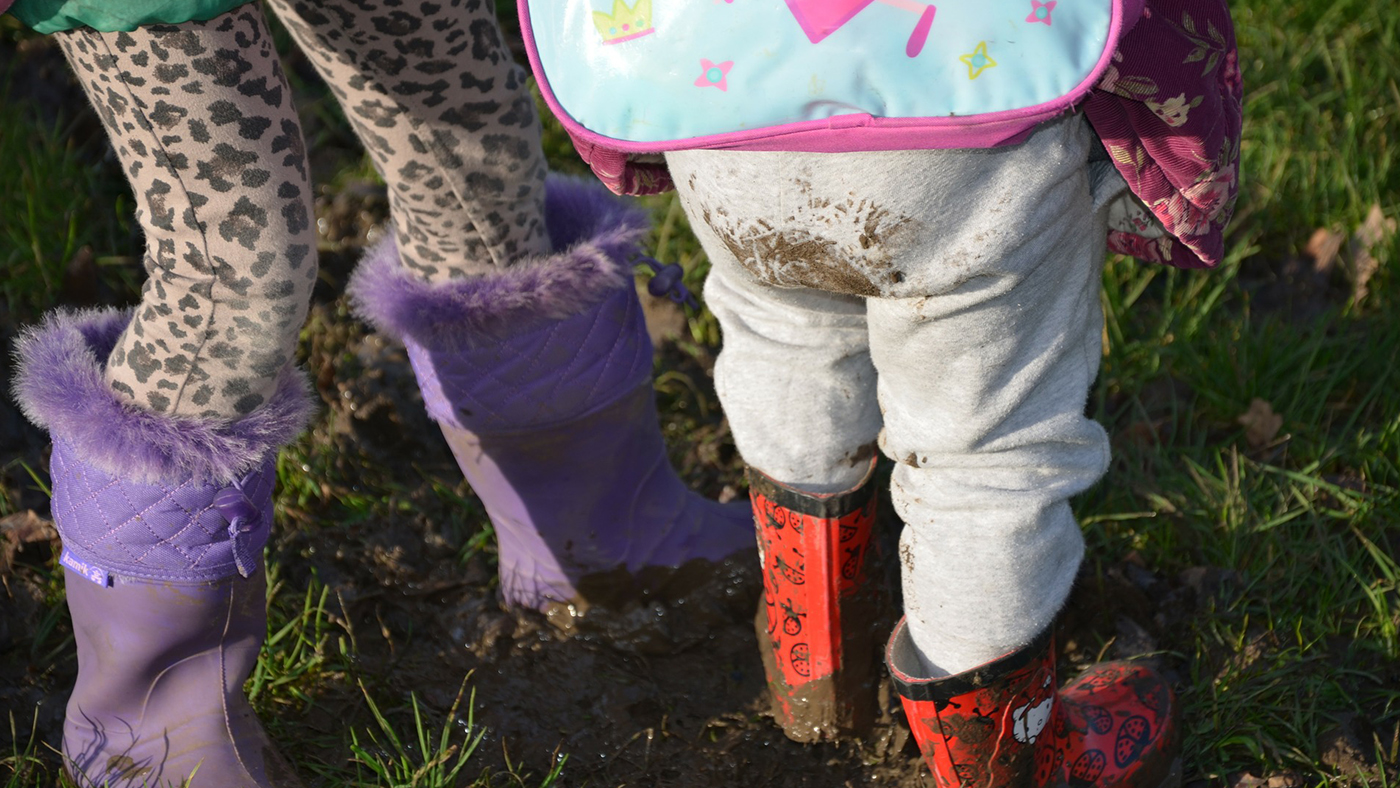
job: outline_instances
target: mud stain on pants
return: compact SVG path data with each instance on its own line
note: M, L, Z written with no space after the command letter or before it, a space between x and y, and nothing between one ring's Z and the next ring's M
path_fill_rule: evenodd
M811 184L799 181L798 188L806 197L798 209L779 222L763 217L733 217L725 207L702 208L702 218L741 266L762 281L781 287L807 287L834 293L866 297L888 296L890 288L903 282L906 276L896 263L913 242L917 223L909 216L895 215L868 199L857 199L853 191L841 202L811 195Z

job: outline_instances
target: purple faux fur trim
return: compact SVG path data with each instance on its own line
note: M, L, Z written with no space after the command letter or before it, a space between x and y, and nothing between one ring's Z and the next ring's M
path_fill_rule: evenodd
M433 284L420 279L401 265L393 235L365 254L347 288L358 314L382 332L433 350L451 352L496 340L546 322L568 318L597 304L608 294L632 283L632 263L627 260L649 228L649 218L643 210L624 202L593 181L551 176L546 189L545 213L551 239L557 253L528 260L481 278Z
M143 483L176 483L191 478L204 483L227 483L241 476L296 437L315 411L305 377L290 366L283 371L271 398L249 414L232 421L175 416L146 410L119 397L105 382L103 372L106 359L131 318L131 311L110 310L54 311L39 326L24 333L16 343L17 371L13 392L25 415L35 424L70 442L86 462L126 479Z

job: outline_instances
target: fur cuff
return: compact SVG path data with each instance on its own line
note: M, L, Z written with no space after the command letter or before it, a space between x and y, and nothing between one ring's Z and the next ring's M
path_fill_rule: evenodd
M619 288L633 286L633 264L628 260L649 228L649 217L644 211L616 198L595 182L552 176L547 183L545 213L554 254L527 260L482 277L434 284L421 279L401 265L393 235L366 253L347 287L357 314L386 334L437 351L454 352L519 333L546 322L560 320L585 311Z
M290 365L281 372L274 395L257 409L235 420L204 419L153 412L125 400L109 388L102 375L106 359L133 315L129 310L53 311L39 327L28 330L16 343L17 371L13 392L27 418L70 443L84 461L121 478L142 483L170 483L190 479L206 483L231 483L296 437L313 415L314 406L305 377Z

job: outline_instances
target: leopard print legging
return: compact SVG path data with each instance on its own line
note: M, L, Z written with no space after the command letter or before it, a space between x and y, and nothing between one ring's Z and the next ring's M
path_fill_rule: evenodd
M303 137L262 11L254 2L207 21L145 27L126 34L77 29L56 36L107 129L136 197L136 217L147 237L146 280L136 316L108 359L106 376L112 388L143 407L177 415L229 419L251 412L271 394L280 371L291 362L317 272L311 189ZM391 215L405 266L430 282L477 275L549 249L542 214L545 166L539 143L539 123L523 75L505 47L490 4L480 0L268 0L331 86L390 189Z

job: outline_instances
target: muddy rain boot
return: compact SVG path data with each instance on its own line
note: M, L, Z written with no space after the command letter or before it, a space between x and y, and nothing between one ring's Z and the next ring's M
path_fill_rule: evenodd
M715 562L755 548L747 507L718 505L691 492L671 468L657 420L651 378L653 350L634 288L632 257L648 227L648 216L597 186L554 176L547 185L545 211L555 254L524 261L485 277L432 285L403 270L392 239L366 255L349 287L359 313L380 330L404 342L430 414L440 426L470 485L484 504L498 537L500 587L507 604L546 611L567 630L570 617L635 585L639 593L677 574L668 571L686 565L688 577L704 576L694 561Z
M881 613L887 608L869 558L878 496L872 479L876 465L873 459L863 480L848 491L826 494L807 493L782 484L753 468L749 469L750 492L759 546L765 597L754 620L770 691L774 717L789 738L803 743L868 733L878 713L879 650L886 631Z
M262 550L271 530L275 451L299 432L312 412L304 381L290 369L284 371L276 393L262 407L231 423L153 413L121 401L105 384L101 367L129 319L129 312L56 313L19 341L15 392L27 416L52 434L52 514L64 545L61 558L78 655L78 677L67 707L62 748L67 771L77 784L118 787L182 785L198 788L282 788L301 784L269 742L241 689L255 664L266 630Z
M910 728L939 786L950 788L1015 785L1090 788L1177 788L1182 780L1175 702L1171 689L1160 676L1145 666L1126 661L1095 664L1068 686L1057 690L1055 654L1049 629L1032 644L978 668L940 679L920 678L920 662L904 621L900 620L888 644L886 660L905 709Z

